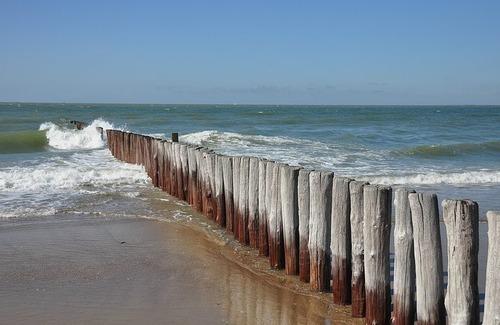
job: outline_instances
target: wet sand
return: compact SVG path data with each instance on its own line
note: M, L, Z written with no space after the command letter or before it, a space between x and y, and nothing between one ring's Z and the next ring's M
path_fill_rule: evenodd
M1 323L12 324L107 324L130 323L161 324L352 324L346 310L332 310L328 303L329 295L310 295L299 282L278 272L269 270L262 259L230 240L217 236L192 222L188 225L174 222L165 222L136 218L108 218L88 216L59 216L36 220L0 221L0 305Z

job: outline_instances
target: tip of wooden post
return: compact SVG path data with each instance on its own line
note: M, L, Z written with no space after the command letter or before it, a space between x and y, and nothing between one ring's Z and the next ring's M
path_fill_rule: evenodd
M179 142L179 134L177 132L173 132L171 135L172 142Z

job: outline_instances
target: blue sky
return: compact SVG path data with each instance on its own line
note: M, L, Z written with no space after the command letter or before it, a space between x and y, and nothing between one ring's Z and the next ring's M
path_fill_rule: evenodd
M500 1L234 1L16 1L0 0L0 101L110 102L157 103L261 103L284 104L500 104Z

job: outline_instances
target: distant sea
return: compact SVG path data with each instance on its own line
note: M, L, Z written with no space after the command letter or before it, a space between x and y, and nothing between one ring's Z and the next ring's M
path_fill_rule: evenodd
M244 105L169 105L0 103L0 218L37 219L46 216L92 214L126 215L131 211L113 203L118 196L134 205L135 214L148 216L162 213L140 202L150 199L145 193L153 190L142 167L117 162L110 154L95 127L115 128L162 137L170 137L171 132L179 132L181 141L203 145L225 154L259 156L311 168L330 170L337 174L384 184L397 185L438 193L439 200L447 198L469 198L479 203L482 219L487 210L500 210L500 106L314 106ZM87 122L90 126L82 131L75 131L69 124L70 119ZM147 206L147 210L140 211L141 206Z

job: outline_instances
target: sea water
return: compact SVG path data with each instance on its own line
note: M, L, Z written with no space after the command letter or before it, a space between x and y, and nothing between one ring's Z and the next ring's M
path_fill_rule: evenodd
M257 156L314 169L331 170L334 174L387 185L402 185L419 190L436 192L440 200L447 198L467 198L479 202L482 219L487 210L500 210L500 106L291 106L269 105L173 105L0 103L0 218L35 218L49 215L91 213L125 214L123 207L112 203L116 198L126 198L140 206L140 201L149 200L145 193L153 189L142 167L116 161L110 154L96 127L113 128L168 138L172 132L179 132L181 141L205 146L223 154ZM71 119L89 123L81 132L68 124ZM162 212L149 209L139 214L144 216Z

